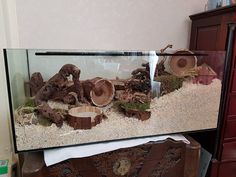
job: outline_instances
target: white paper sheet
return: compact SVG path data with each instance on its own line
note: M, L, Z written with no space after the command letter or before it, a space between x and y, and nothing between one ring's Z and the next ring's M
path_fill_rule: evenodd
M45 150L44 153L44 160L47 166L49 166L60 162L71 158L78 158L87 157L107 152L123 148L133 147L153 141L159 141L164 140L168 138L170 138L177 141L182 141L186 143L186 144L190 144L190 142L182 135L167 135L163 136L159 136L144 138L139 138L135 139L118 141L101 143L98 144L82 145L74 147L61 148L49 150Z

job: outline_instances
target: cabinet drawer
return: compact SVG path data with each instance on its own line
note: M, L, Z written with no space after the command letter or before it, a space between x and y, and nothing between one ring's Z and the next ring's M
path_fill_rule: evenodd
M227 162L221 163L219 170L219 174L218 177L236 177L236 161L232 162Z
M232 86L231 90L232 92L236 92L236 71L234 71L233 78Z
M229 101L228 116L231 116L236 115L236 95L231 95Z
M235 160L234 159L236 160L236 142L232 142L228 143L224 143L223 146L222 158L220 159L225 160L233 160L231 159Z
M227 139L232 138L236 138L236 119L232 119L234 120L227 120L226 125L224 138Z

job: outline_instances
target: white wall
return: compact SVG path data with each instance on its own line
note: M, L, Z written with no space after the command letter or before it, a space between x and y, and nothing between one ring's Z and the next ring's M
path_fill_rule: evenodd
M10 150L10 141L8 121L9 115L3 58L1 49L5 47L38 48L55 48L94 49L119 50L124 49L128 50L131 49L154 50L159 49L169 43L174 44L174 48L184 48L188 47L190 28L190 21L188 17L190 15L204 10L204 6L207 0L0 0L0 90L0 96L1 100L0 113L0 154Z
M155 50L161 48L169 43L174 44L174 48L184 48L188 47L190 28L190 21L188 17L190 15L204 10L204 6L207 0L36 0L17 0L17 8L20 42L20 46L27 48L57 48L90 49L111 49L115 50L124 49L151 49Z
M0 9L0 51L0 84L0 94L1 101L0 112L0 157L8 151L9 151L10 143L10 139L9 141L10 136L9 136L8 121L8 117L9 113L8 108L7 93L6 86L5 71L4 66L3 53L2 49L6 44L5 28L3 28L4 26L4 21L1 20L2 18L3 20L3 13L1 8Z
M5 68L3 54L3 50L1 49L8 47L19 47L18 44L18 30L15 5L15 0L0 0L0 84L0 101L1 99L0 106L0 158L6 158L9 156L12 149L11 146L10 132L9 125L9 110L8 101L7 90L5 72Z

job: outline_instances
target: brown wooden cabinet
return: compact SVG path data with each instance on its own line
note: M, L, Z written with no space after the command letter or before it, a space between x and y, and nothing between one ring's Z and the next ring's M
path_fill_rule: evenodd
M203 13L196 14L189 17L192 21L191 37L190 44L190 49L195 50L226 50L227 32L228 29L227 24L236 20L236 15L235 17L236 10L236 6L230 6L228 7L221 8L217 10L208 11Z
M233 53L231 57L230 67L228 69L229 72L228 77L227 88L225 92L224 106L221 123L219 129L215 131L204 133L198 134L194 134L194 137L205 147L214 154L214 159L211 166L211 177L236 177L236 39L235 34L231 47ZM234 5L202 13L196 14L189 17L192 21L192 26L190 44L190 50L227 50L228 34L229 30L228 25L229 23L236 22L236 5Z
M218 176L221 177L235 177L236 175L236 161L227 161L225 162L221 162L221 165L219 167Z

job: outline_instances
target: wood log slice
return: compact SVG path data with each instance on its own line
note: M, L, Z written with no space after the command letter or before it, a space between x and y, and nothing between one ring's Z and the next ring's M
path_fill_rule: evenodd
M197 63L197 57L195 56L188 56L185 54L192 54L194 53L188 50L178 50L178 51L173 54L175 54L178 56L172 56L168 58L167 59L164 64L165 68L165 71L176 76L181 77L188 76L188 72L187 71L196 67ZM183 54L183 56L180 55Z
M105 118L104 114L103 113L99 108L91 106L84 106L80 107L76 107L69 110L68 113L67 120L69 125L75 129L90 129L100 123L101 123L103 118Z
M112 82L106 79L100 78L99 77L91 80L91 82L93 82L95 86L93 87L95 88L90 91L90 96L91 100L94 105L99 107L103 107L107 105L113 100L115 91L114 84L113 86Z
M125 84L127 81L127 79L116 79L114 80L110 80L111 82L114 86L116 91L119 90L125 90Z

